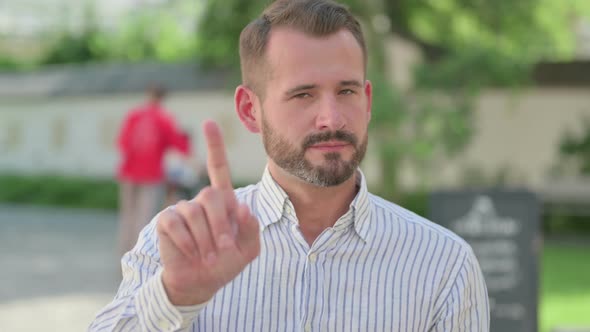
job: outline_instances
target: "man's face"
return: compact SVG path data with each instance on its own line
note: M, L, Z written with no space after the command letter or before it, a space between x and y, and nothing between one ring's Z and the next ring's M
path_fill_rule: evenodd
M311 184L326 187L340 184L347 180L354 172L364 157L368 140L366 133L361 140L354 134L346 130L326 131L307 135L299 146L295 143L290 143L288 139L272 128L264 117L263 111L262 126L262 133L264 145L267 153L273 162L287 172ZM326 150L323 154L323 162L314 164L306 156L306 152L310 149ZM345 159L339 151L345 149L340 145L349 145L353 152L349 159Z
M260 106L260 114L257 118L262 134L264 145L272 166L276 166L308 183L323 187L341 184L352 176L365 155L367 144L367 128L370 117L371 89L370 82L364 80L364 62L362 50L356 40L350 32L343 30L326 37L311 37L292 29L278 28L271 33L266 55L267 62L270 67L271 76L265 83L265 97Z

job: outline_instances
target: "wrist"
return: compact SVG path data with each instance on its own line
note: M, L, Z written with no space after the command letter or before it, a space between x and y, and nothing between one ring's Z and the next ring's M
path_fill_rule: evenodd
M189 290L178 287L170 279L168 275L164 269L161 277L163 286L169 301L175 306L191 306L203 304L207 302L212 298L214 294L208 294L208 292L193 289Z

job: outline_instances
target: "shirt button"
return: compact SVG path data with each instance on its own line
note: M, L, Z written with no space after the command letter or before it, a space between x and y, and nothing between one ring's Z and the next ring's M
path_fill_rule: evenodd
M317 255L313 253L309 255L309 258L310 262L315 263L317 259Z
M307 324L306 322L305 329L304 327L305 332L311 332L311 324L309 321Z

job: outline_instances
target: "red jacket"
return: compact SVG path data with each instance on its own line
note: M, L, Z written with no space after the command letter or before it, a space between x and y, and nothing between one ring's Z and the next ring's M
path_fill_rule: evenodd
M167 149L174 148L188 156L190 149L190 142L188 137L177 128L172 117L159 105L154 103L149 103L129 112L124 121L118 139L118 147L121 153L121 161L118 171L119 180L137 183L158 183L164 180L163 158Z

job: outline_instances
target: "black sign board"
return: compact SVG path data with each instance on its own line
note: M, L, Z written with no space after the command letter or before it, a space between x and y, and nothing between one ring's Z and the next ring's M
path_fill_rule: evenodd
M534 332L538 331L537 320L538 298L538 260L541 247L540 226L540 206L535 196L525 191L481 190L483 191L453 191L437 192L432 194L429 207L429 218L459 235L471 245L482 269L488 290L490 302L492 332Z

